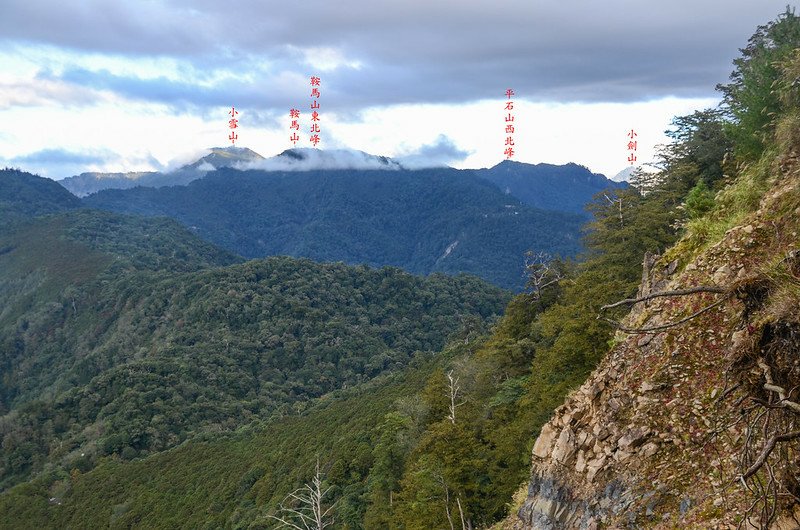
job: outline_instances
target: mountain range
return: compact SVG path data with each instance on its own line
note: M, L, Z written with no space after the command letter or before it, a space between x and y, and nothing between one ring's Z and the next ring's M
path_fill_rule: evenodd
M198 177L182 185L102 190L83 199L84 206L123 213L174 218L204 239L246 258L284 255L373 266L394 265L416 274L469 272L507 288L520 289L525 285L524 256L527 251L544 252L554 256L570 257L580 252L580 225L586 220L583 208L602 189L619 186L575 163L562 166L505 162L483 170L458 170L447 168L408 170L390 159L357 152L306 149L288 150L270 159L259 158L252 151L220 149L182 169L180 173L162 176L178 184L187 174ZM288 168L283 170L243 169L247 167Z
M54 182L17 171L0 171L0 196L6 206L0 213L0 341L0 439L4 440L0 468L0 490L56 464L83 470L102 455L123 455L129 459L168 449L192 437L296 413L312 400L400 369L443 348L449 338L501 312L510 294L475 277L434 275L422 279L395 268L352 267L284 257L247 261L207 243L172 219L139 217L75 207L75 199ZM8 211L16 212L14 226L4 223Z
M175 170L163 172L153 171L146 171L118 173L86 172L60 180L59 183L77 197L83 197L104 189L127 189L140 186L153 187L184 185L203 176L207 172L223 167L230 167L240 163L248 163L265 159L260 155L247 148L226 147L224 148L210 148L208 153L192 163L186 164Z
M135 187L157 187L183 185L203 177L207 172L222 168L284 170L293 171L315 169L402 169L402 165L387 157L371 155L360 151L345 150L290 149L268 159L248 148L231 146L206 149L207 154L192 162L170 171L148 171L117 173L87 172L65 178L59 181L65 188L78 197L83 197L105 189L127 189Z
M589 206L591 217L576 212L593 187L606 184L579 166L551 168L506 163L477 172L441 168L413 171L363 153L289 151L277 160L251 160L236 168L222 154L195 166L203 176L183 185L102 190L81 200L58 184L18 170L0 170L0 530L83 528L274 528L550 530L558 528L796 529L800 520L800 363L800 198L797 75L800 70L800 19L789 8L776 20L756 29L723 90L728 112L710 109L674 119L660 169L643 194L636 186L603 190ZM560 253L583 221L579 260L536 261L524 271L532 287L513 294L461 269L510 286L520 274L521 249ZM292 256L256 257L273 252L311 254L325 263ZM526 178L536 170L563 171L560 178ZM423 276L385 265L396 260Z
M306 148L288 149L273 157L266 158L248 148L230 147L208 149L208 154L173 171L159 172L98 173L88 172L58 181L76 196L82 197L107 189L126 189L137 187L181 186L203 177L207 172L228 167L241 170L256 169L268 171L359 170L408 170L401 163L389 157L372 155L361 151L337 149L325 150ZM476 175L495 184L503 191L531 206L543 209L584 213L583 208L595 193L606 188L623 186L625 170L612 179L591 172L583 166L571 163L565 165L533 164L505 161L493 167L475 170Z

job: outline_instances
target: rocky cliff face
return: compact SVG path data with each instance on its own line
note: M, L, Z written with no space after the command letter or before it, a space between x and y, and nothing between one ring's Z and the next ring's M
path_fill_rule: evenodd
M788 165L763 198L757 212L744 216L713 245L684 240L662 258L646 256L643 280L638 297L705 286L719 289L656 297L637 303L620 324L630 332L617 334L614 347L589 379L567 399L543 428L533 448L531 477L525 502L511 526L524 529L675 528L800 528L800 439L781 439L800 429L800 414L791 407L800 393L800 229L800 179L794 165ZM764 463L747 480L743 478L766 452ZM772 438L777 438L772 451L766 451Z

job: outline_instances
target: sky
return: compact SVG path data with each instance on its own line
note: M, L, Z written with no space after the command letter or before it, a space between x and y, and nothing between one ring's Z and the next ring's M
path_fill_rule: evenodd
M198 158L205 148L230 145L230 132L238 134L237 145L270 157L292 147L311 147L312 124L320 125L318 149L354 149L404 160L417 167L444 164L460 168L490 167L507 158L506 142L514 141L512 160L531 163L578 163L610 177L626 167L633 153L637 164L651 162L673 117L718 105L720 98L715 86L728 80L735 59L756 29L785 11L787 0L613 0L599 1L481 0L308 0L303 2L178 0L2 0L0 7L0 166L19 167L57 180L85 171L167 170ZM291 108L300 110L298 144L290 142ZM236 130L229 129L231 107L239 111ZM311 77L319 77L319 97L312 97ZM628 146L630 132L636 133L636 152ZM514 133L505 130L510 113L514 119ZM318 102L318 122L312 122L313 102Z

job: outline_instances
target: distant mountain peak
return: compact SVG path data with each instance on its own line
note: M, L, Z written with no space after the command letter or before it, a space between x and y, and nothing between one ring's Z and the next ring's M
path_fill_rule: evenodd
M591 171L584 165L573 162L569 162L560 165L543 162L535 163L530 163L507 159L505 159L494 166L490 169L503 168L536 168L541 169L564 168L578 168L591 173Z
M214 147L209 149L209 153L193 163L181 167L182 170L210 171L224 167L236 167L249 164L256 161L265 160L265 157L246 147L240 147L231 146L227 147Z
M624 186L625 185L609 181L604 175L591 172L587 167L574 163L559 165L544 163L533 164L509 160L504 160L491 168L476 170L476 174L495 185L504 192L516 197L528 205L544 209L557 209L584 214L584 207L595 193L607 188Z
M305 170L328 169L403 169L402 164L389 157L370 154L359 150L341 149L290 148L271 158L267 159L262 163L254 164L255 168L270 170Z
M615 182L629 182L631 177L633 173L637 168L636 166L630 165L619 172L615 175L609 178Z

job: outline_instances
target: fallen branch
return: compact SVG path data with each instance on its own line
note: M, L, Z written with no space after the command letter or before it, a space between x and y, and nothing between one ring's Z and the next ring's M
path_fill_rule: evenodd
M752 476L762 467L766 460L779 442L786 442L800 437L800 430L773 436L768 440L759 456L756 460L741 477L742 482L746 480Z
M764 389L778 394L780 401L776 405L788 408L799 414L800 414L800 404L792 401L787 398L785 389L775 384L771 374L771 368L765 363L763 359L759 358L757 362L758 366L762 369L766 382L763 386Z
M741 386L741 383L738 383L724 391L717 399L717 403L721 403L723 401L731 394ZM727 378L727 374L726 372L726 376Z
M719 305L725 301L724 297L723 299L717 301L676 322L666 324L647 328L629 328L622 326L619 322L606 318L605 320L615 326L617 329L626 333L636 334L641 333L652 333L678 326L691 320Z
M610 304L603 306L599 309L604 310L609 309L623 305L628 305L637 303L660 297L681 296L703 292L718 293L725 293L728 291L724 288L713 286L699 286L691 288L679 290L665 291L659 292L636 298L626 299Z

